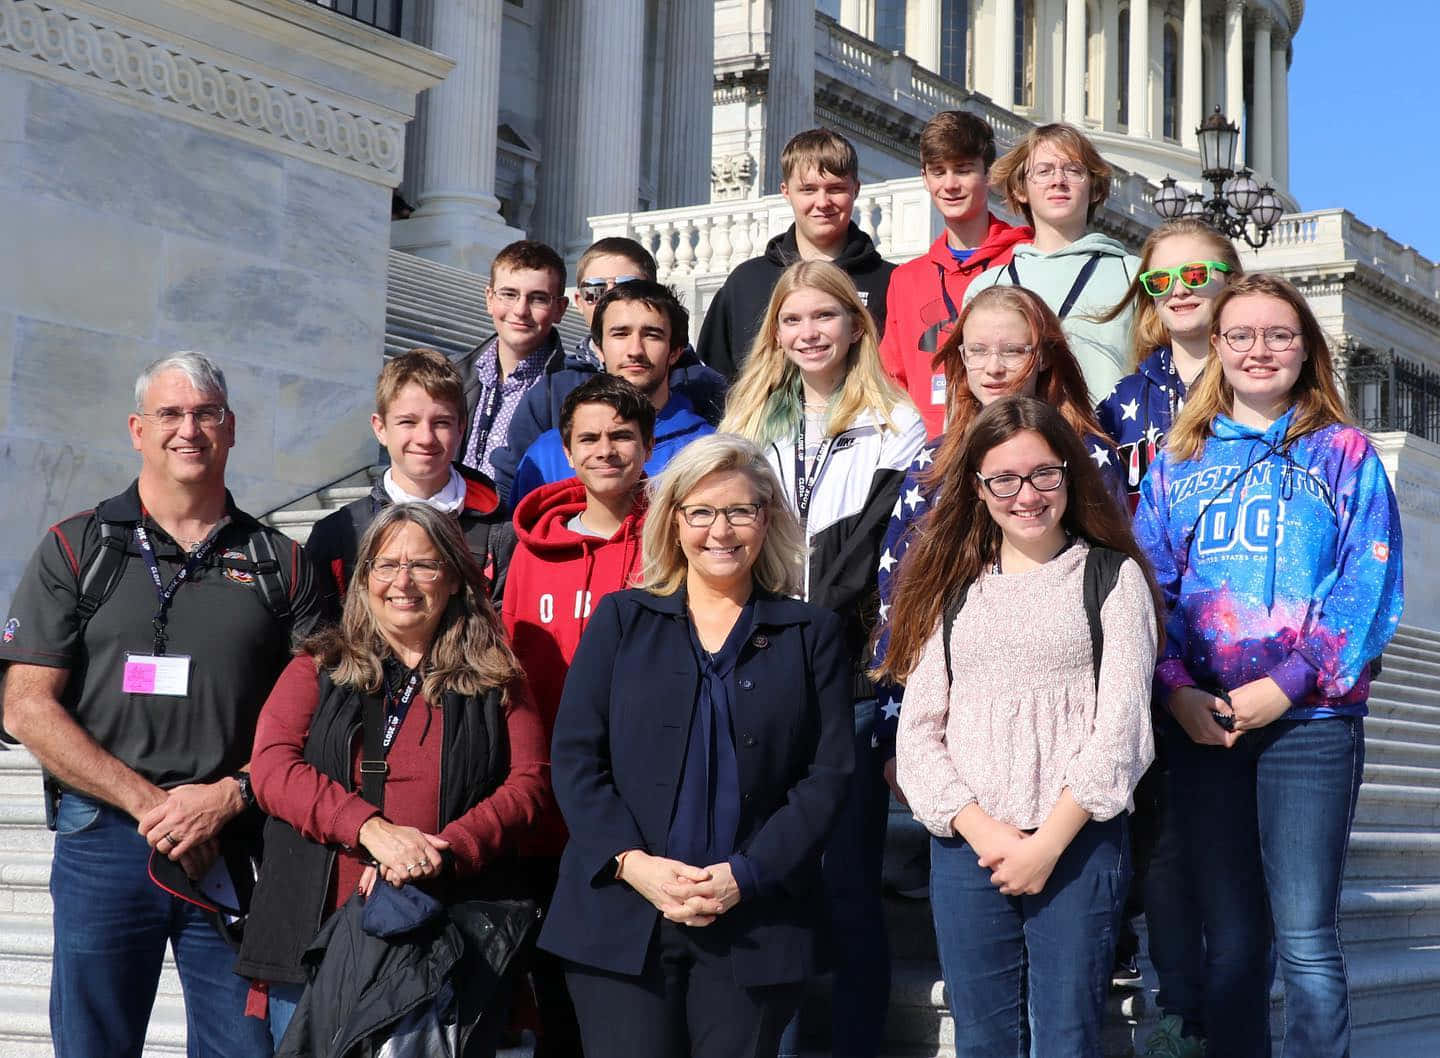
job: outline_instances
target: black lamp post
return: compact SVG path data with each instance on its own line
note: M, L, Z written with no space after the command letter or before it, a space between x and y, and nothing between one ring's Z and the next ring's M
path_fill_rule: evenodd
M1259 186L1248 169L1234 170L1234 163L1239 141L1239 127L1226 119L1218 105L1197 130L1203 179L1211 183L1214 190L1209 200L1196 191L1188 194L1177 186L1175 178L1167 175L1161 182L1161 189L1153 196L1153 208L1165 220L1187 217L1203 220L1231 239L1242 239L1256 250L1266 243L1275 225L1283 214L1283 207L1272 186Z

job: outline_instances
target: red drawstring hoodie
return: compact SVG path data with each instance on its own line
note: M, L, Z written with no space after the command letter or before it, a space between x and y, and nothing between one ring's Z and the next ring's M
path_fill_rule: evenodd
M639 488L636 506L609 540L588 536L567 529L567 523L586 508L585 489L576 478L545 485L525 496L513 515L517 541L509 567L502 602L502 619L514 650L526 674L549 743L569 666L594 607L605 594L628 587L641 566L641 535L645 510L644 491ZM522 856L560 856L568 835L552 800L531 836L521 841Z
M887 319L880 349L882 361L888 373L911 397L926 422L928 437L937 437L943 431L945 407L944 372L933 367L933 359L957 322L969 282L986 270L1009 263L1016 245L1033 241L1031 228L1012 226L992 216L985 239L964 264L956 262L943 231L925 255L900 265L891 275L886 299Z

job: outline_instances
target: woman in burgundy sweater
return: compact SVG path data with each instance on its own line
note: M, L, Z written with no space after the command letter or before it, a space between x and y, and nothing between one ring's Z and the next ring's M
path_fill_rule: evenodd
M275 685L258 722L251 777L260 806L273 817L266 830L266 855L237 970L261 983L255 991L268 993L271 1031L278 1045L306 979L298 961L321 923L357 890L367 896L379 881L398 886L416 883L444 901L503 891L497 862L536 818L546 794L547 749L542 725L486 592L486 582L452 518L423 504L398 504L379 514L363 538L340 624L309 639ZM367 699L382 702L381 750L388 767L378 805L362 795L362 719ZM252 993L252 1011L265 1005Z

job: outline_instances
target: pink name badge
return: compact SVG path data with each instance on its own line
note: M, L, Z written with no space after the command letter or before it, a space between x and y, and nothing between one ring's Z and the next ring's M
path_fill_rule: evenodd
M152 655L128 654L122 676L122 689L123 693L165 696L184 696L188 694L188 682L190 659L189 655Z

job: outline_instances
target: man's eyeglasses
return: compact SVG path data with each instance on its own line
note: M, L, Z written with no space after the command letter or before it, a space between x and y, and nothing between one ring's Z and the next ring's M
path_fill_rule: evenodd
M765 504L757 503L737 504L721 508L707 505L682 505L677 508L688 526L695 528L708 528L722 515L731 527L748 526L755 523Z
M977 477L985 488L997 499L1007 499L1018 495L1025 483L1029 482L1038 492L1050 492L1059 489L1064 483L1067 472L1067 462L1062 464L1037 467L1028 476L1010 473L994 475L988 478L977 473Z
M998 356L1005 367L1010 368L1018 366L1029 358L1033 351L1033 344L1010 344L994 347L977 344L963 346L962 352L967 367L977 368L986 364L992 356Z
M183 409L172 407L163 407L152 413L140 413L142 417L165 429L180 428L187 416L193 417L197 425L206 429L212 429L221 425L225 421L227 410L224 405L203 405L192 409Z
M1263 328L1263 337L1265 348L1272 352L1283 352L1291 348L1300 334L1293 329L1282 325ZM1260 331L1251 326L1237 326L1222 332L1221 337L1232 350L1239 353L1244 353L1251 350Z
M408 570L412 579L417 583L426 584L434 583L440 576L444 563L438 560L417 560L409 562L399 562L387 559L380 559L369 562L369 575L374 579L383 583L393 582L399 575L402 570Z
M491 288L490 294L496 301L507 307L515 306L523 297L530 309L537 311L545 311L549 309L556 303L557 299L554 295L544 292L532 292L527 295L518 290L511 288Z
M1072 182L1082 182L1090 176L1089 172L1084 166L1077 163L1070 163L1060 166L1049 163L1044 163L1028 168L1027 178L1036 183L1045 183L1052 179L1059 173Z
M1174 268L1152 269L1139 274L1138 279L1145 292L1153 297L1164 297L1172 292L1176 280L1189 289L1196 289L1207 285L1213 277L1214 272L1228 273L1232 270L1228 264L1216 261L1203 260L1183 264Z
M588 304L595 304L610 290L619 284L637 281L643 277L625 274L609 278L598 277L581 281L578 285L578 292L582 300Z

